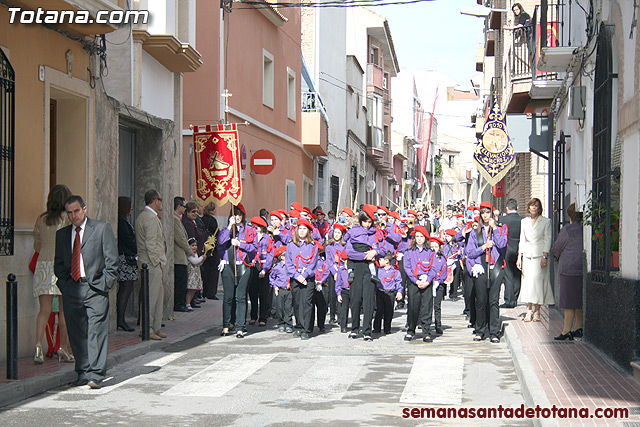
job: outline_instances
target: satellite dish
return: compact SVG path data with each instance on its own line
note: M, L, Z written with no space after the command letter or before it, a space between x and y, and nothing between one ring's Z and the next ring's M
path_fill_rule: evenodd
M376 182L373 180L371 180L367 182L366 187L366 192L369 193L373 192L374 191L376 187Z

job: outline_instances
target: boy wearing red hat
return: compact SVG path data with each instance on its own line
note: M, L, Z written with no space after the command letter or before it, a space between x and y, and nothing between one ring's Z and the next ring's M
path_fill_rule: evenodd
M462 251L456 239L458 232L454 229L447 229L445 232L445 242L442 248L442 252L446 259L448 268L447 277L444 283L450 285L449 298L453 301L457 301L458 299L457 295L458 289L461 279L461 267L460 262L462 258Z
M325 220L325 213L321 209L317 209L315 213L317 217L316 223L316 227L321 236L323 243L328 236L331 225L328 221Z
M432 268L435 274L432 280L432 293L434 300L434 312L435 334L438 335L443 335L441 316L441 308L442 302L446 294L446 286L445 281L447 277L447 259L442 253L443 241L438 237L433 236L429 238L430 248L435 254L435 256Z
M286 246L280 246L275 252L275 257L276 261L269 275L270 286L274 290L276 313L278 320L278 332L293 333L293 325L292 320L293 312L292 297L290 284L290 280L285 262L285 256Z
M337 309L337 296L335 289L339 264L340 264L339 255L345 248L344 236L347 232L347 229L341 224L334 224L331 235L328 240L325 248L325 252L329 274L328 284L329 286L329 301L330 323L332 324L336 323L336 318L339 324L340 313Z
M339 314L338 322L340 326L340 333L348 333L347 327L350 304L351 285L348 280L349 275L352 273L352 269L349 269L347 265L348 257L344 249L342 252L336 253L336 259L337 273L335 279L335 292L339 306L340 316ZM352 310L352 317L354 316Z
M261 217L256 217L251 218L251 223L255 229L256 233L256 241L258 250L255 256L255 260L252 267L252 278L249 285L248 291L251 303L250 319L249 324L252 325L258 322L259 326L265 327L271 310L270 295L270 288L268 278L268 274L271 269L273 262L273 256L275 248L274 241L267 233L267 222Z

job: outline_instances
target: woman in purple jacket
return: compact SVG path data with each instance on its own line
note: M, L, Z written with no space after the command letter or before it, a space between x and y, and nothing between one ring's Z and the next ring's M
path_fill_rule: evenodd
M255 233L251 227L246 226L245 221L246 214L243 205L234 206L234 215L229 218L229 225L220 231L217 248L220 254L221 261L219 268L222 272L224 296L223 301L223 325L222 336L230 335L229 331L231 324L235 324L236 338L243 338L246 334L245 324L247 304L246 306L247 289L251 274L250 268L247 268L246 261L255 259L257 248L255 237Z
M292 240L287 246L286 255L286 264L292 292L293 309L296 322L294 336L299 336L302 340L307 340L311 331L312 319L313 298L315 290L315 276L318 259L318 247L312 237L313 226L305 219L299 219Z
M351 297L352 331L349 335L350 338L358 338L360 327L360 319L359 314L362 306L363 312L363 333L365 341L372 341L372 327L375 299L375 284L372 280L372 264L374 269L375 258L384 256L387 251L384 247L377 247L375 240L376 229L372 226L375 219L376 207L371 205L365 205L362 212L358 215L359 224L352 227L345 236L346 252L349 258L348 265L353 271L353 280L351 284Z
M476 326L473 341L481 341L489 337L492 343L499 343L501 328L499 309L499 293L504 274L504 250L507 245L507 233L504 227L499 227L492 217L491 203L482 202L480 206L480 221L477 229L469 233L469 239L465 249L467 271L472 277L476 300Z

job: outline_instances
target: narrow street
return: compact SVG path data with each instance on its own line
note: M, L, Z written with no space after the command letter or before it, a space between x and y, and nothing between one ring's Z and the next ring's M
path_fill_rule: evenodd
M259 332L257 327L249 326L250 335L243 339L201 334L167 348L165 352L152 352L110 369L102 389L61 387L8 408L0 414L0 422L3 426L26 425L134 425L142 426L173 425L286 425L292 423L307 423L313 425L439 425L496 425L496 420L435 420L402 418L403 408L424 407L517 407L524 402L507 344L473 343L462 313L463 302L443 301L444 335L428 345L419 339L405 344L401 328L405 321L405 310L396 311L392 334L375 339L373 343L349 339L335 326L322 335L313 334L307 342L278 332L272 327ZM504 425L529 425L526 421L504 420Z

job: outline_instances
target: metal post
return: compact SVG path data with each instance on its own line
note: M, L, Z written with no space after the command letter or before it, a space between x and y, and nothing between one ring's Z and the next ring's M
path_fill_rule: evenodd
M142 340L146 341L150 339L150 318L149 295L149 271L147 263L143 263L141 271L141 289L142 293L141 306L141 328Z
M555 152L554 147L554 113L550 111L548 118L548 199L550 215L549 216L551 223L552 237L556 226L555 222L554 203L554 156ZM549 270L549 274L552 290L555 291L555 279L554 258L551 252L549 255L548 262Z
M17 283L15 274L9 274L7 278L6 289L6 302L7 338L6 342L7 348L7 380L18 380L18 315L17 292Z

